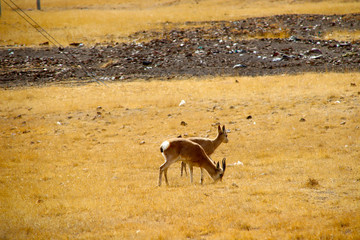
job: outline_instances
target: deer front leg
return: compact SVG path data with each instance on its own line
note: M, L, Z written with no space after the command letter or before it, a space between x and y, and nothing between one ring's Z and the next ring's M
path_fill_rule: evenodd
M200 168L201 177L200 178L200 184L203 184L203 168Z
M190 180L192 184L193 182L193 166L191 165L189 165L190 175Z
M184 170L186 175L187 175L186 164L187 163L181 162L181 176L183 176L183 170Z

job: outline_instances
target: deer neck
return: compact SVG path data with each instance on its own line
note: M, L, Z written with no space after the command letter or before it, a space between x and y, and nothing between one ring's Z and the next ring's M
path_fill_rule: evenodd
M212 160L208 161L207 160L206 165L205 163L202 167L208 172L211 177L215 180L215 177L217 172L216 167L211 161Z
M218 134L216 138L211 140L213 144L214 148L214 150L219 147L219 146L222 142L222 140L220 134Z

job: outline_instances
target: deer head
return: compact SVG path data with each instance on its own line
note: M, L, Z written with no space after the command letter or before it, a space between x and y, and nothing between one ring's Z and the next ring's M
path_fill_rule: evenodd
M222 142L227 143L228 143L227 133L225 127L225 125L223 125L222 129L219 125L218 128L218 137L222 139Z
M216 170L218 173L217 178L214 180L216 181L220 180L221 182L224 175L226 167L226 158L223 158L222 162L222 166L220 169L220 164L218 161L216 165Z

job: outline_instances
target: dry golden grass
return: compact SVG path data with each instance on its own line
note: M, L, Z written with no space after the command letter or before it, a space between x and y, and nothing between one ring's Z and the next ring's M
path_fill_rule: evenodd
M23 9L37 22L63 45L67 45L72 42L81 42L92 45L97 42L108 42L112 41L119 42L126 40L128 35L137 31L151 29L161 29L165 27L164 22L181 23L188 21L233 20L257 16L269 16L277 14L301 14L305 13L314 14L340 14L360 12L360 5L358 1L354 0L295 1L291 0L276 0L270 1L264 0L246 1L230 0L226 1L212 0L165 0L151 1L135 0L131 1L119 0L102 1L96 0L84 1L86 0L66 1L62 0L42 1L42 11L36 11L36 0L26 0L16 3ZM0 23L0 45L37 45L46 41L41 35L7 6L3 2L2 7L3 12Z
M109 88L95 84L80 87L60 86L6 90L0 90L0 239L121 239L125 238L158 239L360 239L360 110L360 73L335 74L308 74L295 76L233 77L148 82L112 83ZM221 145L212 157L215 161L227 157L228 163L242 161L245 165L227 168L223 182L215 184L206 176L204 186L199 184L200 170L195 168L195 184L190 184L189 177L180 177L180 164L173 165L169 171L170 186L157 187L158 169L164 160L159 151L160 143L167 138L186 133L190 136L216 136L216 122L224 123L229 130L229 143ZM177 106L183 98L188 103L183 107ZM180 126L181 121L187 122L188 126Z
M358 30L354 31L338 30L336 31L332 31L325 34L324 39L328 40L332 39L336 39L342 41L350 41L350 42L355 40L359 40L360 38L360 31Z
M80 87L60 86L6 90L0 89L0 239L106 239L110 238L181 239L360 239L360 167L359 73L337 74L332 73L288 76L195 79L166 82L161 81L122 83L114 83L108 88L94 84ZM19 3L36 21L64 45L73 42L95 43L105 41L121 41L131 33L141 30L162 28L164 22L182 23L186 21L231 20L248 17L290 13L305 13L336 14L360 12L358 1L292 1L288 0L268 1L197 1L154 1L87 1L43 1L43 11L35 11L35 0L26 0ZM230 142L221 146L213 156L215 161L227 157L229 163L242 161L244 166L228 167L223 183L213 184L208 176L203 187L198 183L191 185L187 177L180 178L180 165L174 165L169 171L170 187L157 187L158 167L164 162L159 150L160 143L167 138L186 133L190 136L215 136L217 122L224 123L231 131L229 135ZM35 45L45 41L2 2L3 12L0 24L0 45L15 44ZM350 33L340 31L329 33L328 38L342 38ZM186 107L177 107L182 98L186 100ZM195 169L195 180L199 181L199 170ZM189 123L185 127L180 125L181 120ZM356 32L349 38L359 38Z

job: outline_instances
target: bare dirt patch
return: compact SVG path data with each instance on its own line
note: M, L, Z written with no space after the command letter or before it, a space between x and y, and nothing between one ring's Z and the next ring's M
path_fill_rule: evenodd
M235 21L188 22L181 24L164 23L164 31L144 31L135 33L129 36L130 41L126 43L104 43L89 47L79 44L61 49L55 47L21 48L5 47L0 50L1 65L0 86L5 87L36 85L54 82L66 82L74 80L83 83L92 81L80 65L84 65L88 72L95 75L98 79L106 81L127 80L138 78L148 79L153 77L166 79L182 76L217 76L221 75L238 76L248 76L304 72L349 71L360 71L360 42L357 38L350 41L323 40L324 36L328 37L330 32L340 30L356 31L360 29L360 14L348 14L346 15L284 15L269 17L253 18Z

